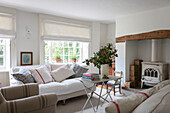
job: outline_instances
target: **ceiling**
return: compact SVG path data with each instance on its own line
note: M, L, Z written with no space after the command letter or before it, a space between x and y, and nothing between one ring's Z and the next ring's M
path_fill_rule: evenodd
M23 10L34 12L50 14L58 16L85 20L106 22L114 22L117 17L145 11L150 10L166 7L170 6L170 0L0 0L0 5L3 6L7 6Z

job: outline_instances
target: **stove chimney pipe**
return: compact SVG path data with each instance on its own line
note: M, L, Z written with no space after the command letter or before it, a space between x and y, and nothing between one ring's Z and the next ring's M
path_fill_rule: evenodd
M158 59L157 60L158 56L158 40L156 39L152 39L152 53L151 57L152 55L151 60L152 62L156 62Z

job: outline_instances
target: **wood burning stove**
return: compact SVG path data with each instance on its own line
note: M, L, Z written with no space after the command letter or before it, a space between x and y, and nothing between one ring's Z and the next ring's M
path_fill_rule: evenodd
M162 81L168 79L168 65L166 63L156 62L142 62L142 75L141 80L142 84L141 87L143 87L143 84L151 86L153 86Z

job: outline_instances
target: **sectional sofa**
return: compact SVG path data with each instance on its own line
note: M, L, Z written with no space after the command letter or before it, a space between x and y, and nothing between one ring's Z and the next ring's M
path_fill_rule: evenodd
M137 93L124 98L115 100L116 101L111 101L106 107L105 109L106 113L169 113L170 109L170 80L167 80L160 83L149 89L144 90L140 92L137 92Z
M44 84L39 84L39 92L40 94L55 93L57 96L59 101L60 100L64 100L65 103L65 100L70 98L80 96L85 94L84 88L82 84L79 80L81 77L75 78L74 77L72 78L66 79L61 82L52 82ZM17 81L12 75L12 74L17 72L21 69L29 70L38 68L39 67L43 65L34 65L32 66L18 66L11 68L9 75L10 77L10 85L12 86L20 84L24 84L20 81ZM51 71L55 70L60 67L64 65L62 64L47 64L46 67ZM91 88L93 84L92 84L88 82L84 82L87 87L90 88ZM57 76L61 76L63 75L59 75ZM73 65L71 64L70 64L68 65Z

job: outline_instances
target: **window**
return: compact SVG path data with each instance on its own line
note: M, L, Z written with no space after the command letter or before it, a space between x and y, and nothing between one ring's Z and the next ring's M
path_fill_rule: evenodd
M0 68L2 69L6 69L6 67L9 67L10 61L10 39L0 39Z
M44 15L40 15L40 27L42 28L40 32L42 41L41 42L41 63L69 63L73 62L80 63L89 57L89 51L90 51L89 47L91 40L91 33L90 24L82 22L84 24L70 23L61 21L57 21L57 18L47 17Z
M11 14L4 13L0 13L0 70L6 70L10 68L10 51L11 53L10 49L11 50L10 46L11 40L15 38L15 16Z
M48 63L72 63L70 62L82 63L83 60L87 59L89 55L88 56L89 52L89 43L87 42L83 42L67 41L45 41L45 62Z

